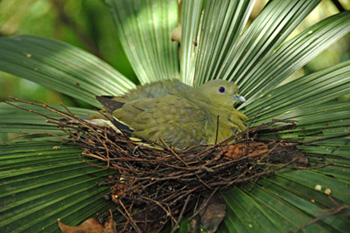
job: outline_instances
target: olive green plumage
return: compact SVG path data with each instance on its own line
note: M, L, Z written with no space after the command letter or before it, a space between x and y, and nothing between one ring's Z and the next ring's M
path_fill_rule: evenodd
M247 117L233 107L234 101L244 101L243 97L238 96L238 87L233 83L222 80L214 80L195 88L174 79L174 80L161 81L148 84L139 87L122 96L116 97L109 97L103 96L97 98L104 106L108 113L120 122L129 126L133 131L133 135L160 142L160 138L170 145L183 149L195 145L219 142L226 139L236 133L244 130Z

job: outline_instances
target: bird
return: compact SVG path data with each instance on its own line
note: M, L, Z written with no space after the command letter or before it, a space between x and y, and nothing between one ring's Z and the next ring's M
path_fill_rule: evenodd
M223 141L236 133L244 131L246 127L247 116L235 109L234 104L237 102L245 102L245 97L238 95L238 88L235 83L219 79L209 81L197 87L193 87L186 84L177 79L170 79L168 80L158 81L143 85L136 88L121 96L96 96L96 98L103 106L101 113L87 118L91 120L98 119L103 119L106 123L106 116L114 126L123 132L136 137L138 136L145 139L159 143L164 142L170 146L180 149L185 149L196 145L205 144L213 144ZM94 122L93 124L102 124Z

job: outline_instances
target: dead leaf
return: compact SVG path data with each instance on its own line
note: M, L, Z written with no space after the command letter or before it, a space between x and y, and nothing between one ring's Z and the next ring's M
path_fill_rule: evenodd
M116 224L112 219L104 224L104 226L102 226L95 218L91 218L86 220L78 226L69 226L64 224L60 222L60 219L58 219L58 223L60 230L61 228L62 233L117 233L116 228Z
M253 156L262 153L267 153L268 151L268 145L260 142L249 142L245 143L240 143L234 144L229 146L225 154L225 156L229 158L230 159L238 159L245 156Z
M225 217L226 215L226 205L222 198L217 194L214 194L210 200L209 201L206 207L200 213L200 223L204 228L210 232L216 232L216 231L218 227Z

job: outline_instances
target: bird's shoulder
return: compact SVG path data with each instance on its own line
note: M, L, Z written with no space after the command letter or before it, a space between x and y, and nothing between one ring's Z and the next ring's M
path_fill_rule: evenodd
M189 86L183 83L177 79L168 79L170 80L166 80L158 81L139 86L135 89L132 90L120 97L118 97L122 99L126 102L128 102L143 99L157 98L163 95L170 94L175 94L184 92L189 91L192 87Z

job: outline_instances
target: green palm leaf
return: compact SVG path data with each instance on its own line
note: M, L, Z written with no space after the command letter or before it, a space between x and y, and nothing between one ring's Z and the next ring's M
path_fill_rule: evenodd
M71 224L78 224L82 219L90 217L97 213L105 214L108 208L102 196L110 191L106 186L97 186L97 183L106 183L106 177L111 171L89 166L77 156L81 153L81 149L76 146L68 145L63 145L61 140L46 139L41 141L24 141L0 147L1 174L0 178L1 182L0 198L2 207L0 228L2 232L11 232L16 231L31 232L46 231L48 232L57 231L57 219L61 218L64 223Z
M201 49L198 54L198 58L196 62L196 70L194 76L195 76L196 84L205 77L205 81L216 78L214 72L219 70L221 66L225 64L225 60L236 45L237 40L241 33L248 19L250 13L253 7L254 1L245 0L247 1L221 1L217 2L209 1L204 1L203 12L203 21L201 24L201 28L202 32L198 35L199 39L198 44L205 49ZM184 12L185 15L188 12Z
M106 0L112 11L124 49L141 83L171 78L179 78L190 85L198 85L210 79L222 78L240 83L242 93L250 99L239 107L256 124L267 122L273 118L298 120L297 129L282 132L279 137L304 141L350 133L350 102L333 100L350 91L350 62L346 61L336 65L287 83L283 81L349 31L350 12L337 14L322 21L287 41L287 38L320 1L316 0L270 1L259 16L244 30L254 1L210 1L200 0L183 2L181 21L182 28L181 53L179 57L176 43L169 40L170 33L178 24L176 1L166 0L129 1ZM109 189L95 184L106 182L109 171L89 166L79 159L81 149L52 138L35 138L35 141L21 141L0 147L0 191L1 208L0 221L0 231L38 231L43 229L49 232L57 230L56 219L61 218L64 223L75 225L98 212L102 214L113 205L104 201L102 197ZM222 193L227 203L227 216L219 232L282 232L292 230L316 218L335 210L340 206L350 205L350 196L346 191L350 185L349 172L349 136L342 138L315 142L310 146L299 146L315 166L333 162L332 166L316 170L283 170L274 175L260 179L251 191L252 184L241 185ZM133 87L132 83L104 62L85 52L67 44L49 39L27 36L0 38L0 70L31 80L68 95L98 106L94 96L106 94L118 95ZM17 132L26 133L42 131L60 133L58 129L46 123L44 118L0 103L0 132ZM346 232L349 226L345 211L309 225L305 230L309 232ZM93 111L76 108L71 110L78 115L87 115ZM324 193L326 188L330 188L332 200ZM322 185L321 191L314 190L316 185ZM32 106L33 110L44 111ZM180 230L186 230L185 223Z
M349 92L350 88L350 79L348 78L350 75L350 60L337 65L309 75L307 75L296 80L270 90L261 95L259 99L247 103L244 112L251 117L258 117L259 123L264 120L270 120L285 112L290 111L292 107L315 106L336 98Z
M246 73L242 74L249 77L251 76L254 78L246 79L241 82L242 88L241 90L249 97L249 101L254 101L257 97L257 96L278 85L293 73L299 69L341 37L347 34L350 30L350 25L347 23L350 19L350 12L344 12L328 18L309 28L285 43L281 48L277 49L275 53L269 57L263 58L255 66Z
M107 64L94 56L82 50L68 44L50 39L30 36L21 36L13 38L0 37L0 70L25 78L57 91L97 106L99 105L95 98L96 95L110 94L110 95L121 94L135 85Z
M19 108L15 108L15 107L5 103L0 103L0 133L21 133L19 134L31 133L46 132L60 135L64 134L56 125L52 124L46 122L47 119L43 116L37 115ZM29 108L33 111L57 119L63 118L60 115L42 107L30 105L22 103L12 103L17 106L28 109ZM69 108L71 112L78 116L85 116L98 113L96 111L86 109L76 108ZM55 109L66 112L62 106L55 106Z
M176 26L177 18L176 1L168 0L162 0L150 1L151 0L140 1L136 0L126 1L105 0L110 6L117 26L121 41L131 64L141 84L153 81L178 77L178 59L177 44L169 40L170 33Z

